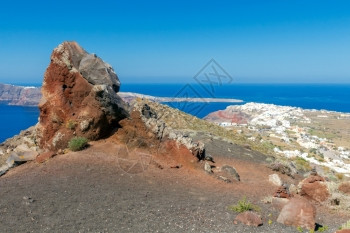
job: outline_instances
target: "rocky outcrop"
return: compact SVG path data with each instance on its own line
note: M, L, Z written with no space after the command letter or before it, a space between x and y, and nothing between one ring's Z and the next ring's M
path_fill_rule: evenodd
M253 226L257 227L263 225L261 216L256 213L255 213L251 211L245 211L245 212L238 214L235 219L236 223L238 221L244 224L249 226Z
M317 202L324 202L331 196L324 178L318 175L310 175L309 177L301 181L298 186L299 190L298 193L302 196L304 196Z
M0 144L0 176L4 174L11 168L28 161L34 160L40 151L36 144L36 134L35 127L31 127L26 130L21 131L21 133L11 138L6 140L5 142Z
M279 161L275 161L269 165L269 169L270 167L273 171L280 172L281 174L285 174L293 178L295 177L298 172L293 162L285 162Z
M316 209L315 208L310 202L305 199L301 198L292 198L288 203L284 205L281 212L278 217L277 222L287 225L291 225L297 227L305 228L310 230L314 230L315 226Z
M0 103L2 103L10 105L31 106L37 106L41 97L40 88L38 87L29 87L17 86L5 84L0 84Z
M165 139L166 138L171 140L175 140L179 144L184 145L187 149L191 151L192 154L200 160L205 160L205 147L204 143L199 141L195 142L182 131L180 130L176 130L171 127L163 120L164 114L170 114L160 108L156 110L148 106L152 103L150 102L151 101L138 99L133 102L133 107L132 105L133 110L140 112L141 118L144 123L148 129L156 135L159 140ZM158 103L153 103L154 105Z
M120 84L118 77L111 66L94 54L89 54L75 42L64 42L54 49L51 56L51 61L45 73L42 89L42 98L39 105L40 113L39 123L37 127L38 143L41 148L54 151L66 148L70 139L75 136L82 136L91 140L95 140L106 136L114 129L118 126L118 122L128 115L126 110L125 104L117 94L119 90Z

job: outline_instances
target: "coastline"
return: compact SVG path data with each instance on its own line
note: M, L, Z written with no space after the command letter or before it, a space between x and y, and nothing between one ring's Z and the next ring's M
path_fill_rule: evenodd
M323 172L325 166L337 172L350 176L350 127L350 113L339 112L323 110L307 109L296 107L257 103L247 103L243 105L233 105L228 107L224 110L220 110L207 115L204 119L242 135L248 140L264 145L269 153L282 156L284 158L301 162L306 161L317 167Z
M118 94L123 100L128 102L130 100L128 99L143 98L148 99L152 101L163 103L164 102L196 102L200 103L202 102L209 103L243 103L244 101L239 99L225 98L196 98L188 97L190 98L170 97L162 97L147 95L137 93L129 92L118 92Z

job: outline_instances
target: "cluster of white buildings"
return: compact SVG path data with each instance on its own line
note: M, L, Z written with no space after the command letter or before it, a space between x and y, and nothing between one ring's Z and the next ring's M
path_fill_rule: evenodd
M244 105L229 106L225 111L234 112L241 112L249 115L248 125L238 125L234 123L223 122L219 125L226 127L234 126L247 127L249 130L261 133L261 134L280 139L283 142L288 144L288 147L293 148L293 144L290 142L295 142L300 146L290 150L283 150L277 147L274 148L274 152L289 158L299 157L303 158L311 163L328 167L340 173L346 173L350 174L350 165L345 162L350 160L350 151L342 147L336 147L332 142L325 138L321 138L314 135L309 134L309 128L298 125L298 123L308 124L312 123L310 118L306 117L303 109L289 106L281 106L270 104L248 103ZM309 152L311 150L322 155L323 159L317 159L311 156ZM320 111L319 118L327 118L327 111ZM343 119L350 116L349 114L341 114ZM255 137L251 137L248 139L254 141Z

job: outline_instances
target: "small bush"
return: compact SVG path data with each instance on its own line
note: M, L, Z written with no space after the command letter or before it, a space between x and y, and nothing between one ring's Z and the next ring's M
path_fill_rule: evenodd
M66 124L66 128L71 129L69 130L74 130L76 126L76 122L75 122L71 120L69 120Z
M248 201L247 202L246 197L242 197L244 198L240 200L237 205L231 206L228 208L231 210L240 213L247 211L256 210L254 211L258 211L261 209L258 206L254 205Z
M88 140L84 137L75 137L70 140L68 145L70 150L74 151L78 151L82 150L87 146L88 142Z
M339 180L343 180L344 176L345 175L341 173L337 173L336 176L338 179Z
M328 226L324 225L326 226L319 227L318 230L320 232L326 232L328 230Z
M308 161L301 157L296 157L294 160L294 161L296 164L298 170L309 171L311 170L311 167Z

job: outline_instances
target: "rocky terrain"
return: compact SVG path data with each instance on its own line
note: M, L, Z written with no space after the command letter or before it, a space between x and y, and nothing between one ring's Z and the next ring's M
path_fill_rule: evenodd
M120 84L117 76L109 65L95 55L88 53L75 42L64 42L53 51L50 64L45 74L40 105L40 118L37 125L6 141L0 145L0 228L2 232L298 232L336 232L340 227L347 228L348 213L350 200L350 184L345 176L341 179L331 180L317 169L305 170L299 163L283 156L259 140L252 140L253 134L248 138L236 129L227 128L144 98L136 98L127 104L117 95ZM89 143L76 150L71 146L76 138L88 139ZM251 119L248 111L237 116L241 124L248 124Z

